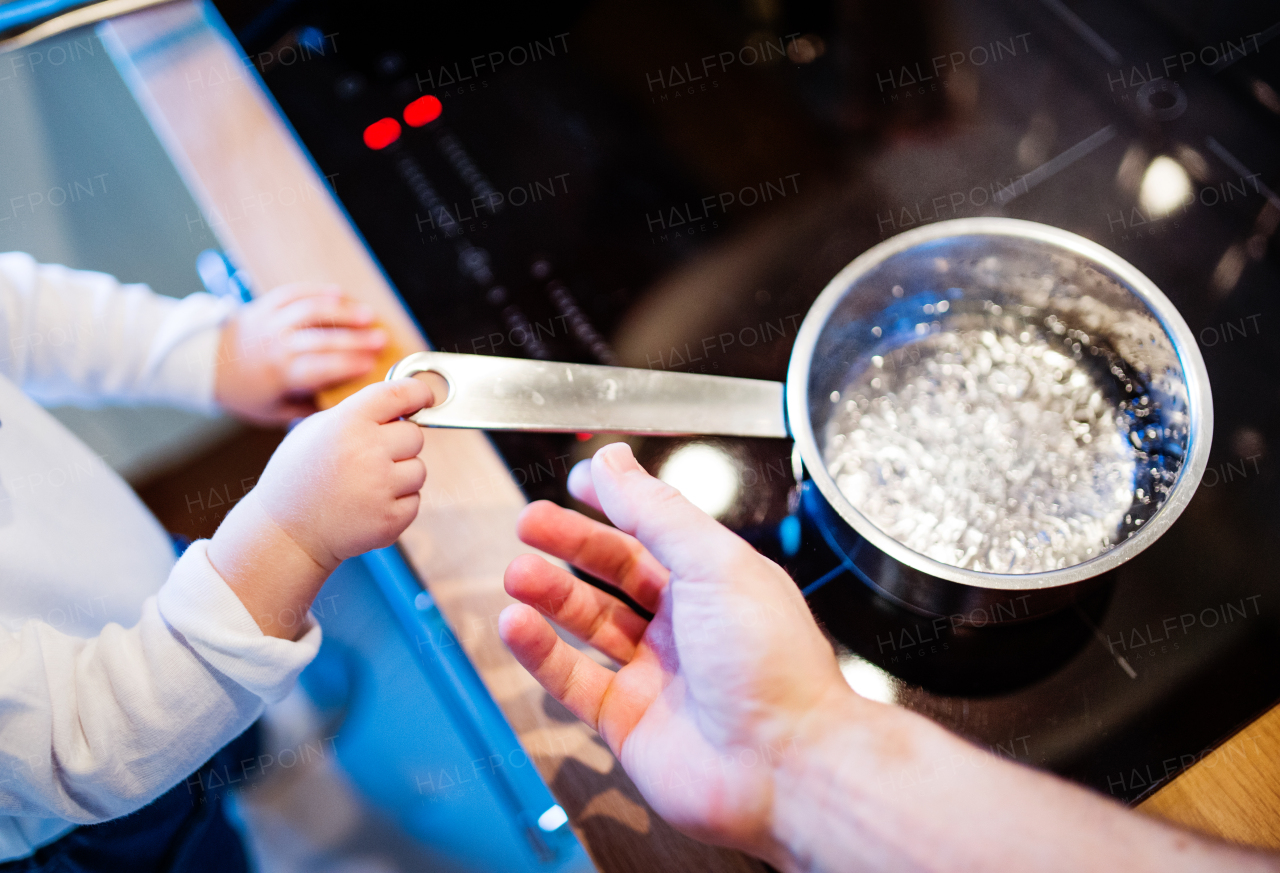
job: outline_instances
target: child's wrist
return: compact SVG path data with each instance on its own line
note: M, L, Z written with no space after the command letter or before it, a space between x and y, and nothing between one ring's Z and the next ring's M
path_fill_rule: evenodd
M290 639L297 638L302 624L296 618L306 612L331 570L317 561L274 520L251 490L230 512L210 541L207 552L210 563L246 607L265 635Z

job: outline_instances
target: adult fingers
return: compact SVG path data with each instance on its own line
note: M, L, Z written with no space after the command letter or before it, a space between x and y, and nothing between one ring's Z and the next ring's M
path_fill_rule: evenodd
M580 719L595 729L599 729L599 713L607 691L614 678L613 672L592 661L584 654L574 649L558 637L547 621L532 608L522 603L506 607L500 614L498 628L500 636L518 660L551 695Z
M356 351L378 352L386 345L388 338L386 331L379 328L320 328L312 327L295 330L288 334L285 341L287 349L295 354L310 353Z
M390 381L382 381L366 386L343 401L337 408L348 408L379 423L385 423L413 413L431 404L433 399L430 387L423 382L412 378L402 378Z
M357 378L368 373L376 363L376 355L371 351L349 351L299 355L290 359L285 368L284 377L286 390L292 392L311 392Z
M424 443L423 428L409 421L394 421L382 426L379 430L384 445L393 461L401 461L414 458L420 453Z
M760 557L748 544L687 500L678 490L651 476L638 464L627 443L614 443L599 450L592 460L590 471L595 494L603 511L619 530L632 535L664 566L677 577L731 580L743 565L754 566Z
M517 534L523 542L562 559L598 578L617 586L650 612L656 612L661 593L667 584L669 573L634 537L548 501L538 501L523 509L517 523Z
M591 476L591 461L588 459L577 463L570 471L567 483L568 490L575 498L596 510L602 512Z
M421 459L414 457L406 460L395 462L392 469L391 478L393 493L397 498L419 493L425 483L427 476L427 470Z
M577 637L620 663L626 663L631 659L648 623L623 603L536 555L523 555L510 562L504 576L504 587L510 595L538 610Z

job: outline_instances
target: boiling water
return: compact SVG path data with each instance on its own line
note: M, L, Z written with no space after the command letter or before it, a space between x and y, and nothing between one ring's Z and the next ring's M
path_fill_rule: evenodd
M1006 574L1034 573L1075 565L1113 548L1131 517L1139 466L1145 457L1131 431L1132 415L1126 414L1104 354L1063 337L1060 323L1007 318L932 334L872 361L843 391L831 394L835 408L825 431L825 461L839 488L858 510L883 531L916 552L952 566Z

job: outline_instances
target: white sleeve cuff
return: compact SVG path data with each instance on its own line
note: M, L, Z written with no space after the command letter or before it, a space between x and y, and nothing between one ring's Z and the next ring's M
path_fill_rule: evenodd
M208 414L217 414L220 410L214 397L218 349L224 323L238 305L234 299L198 292L174 302L154 341L145 379L150 397L168 401L181 407Z
M216 670L268 703L282 699L293 686L300 672L316 656L321 640L321 627L310 612L296 617L306 631L295 642L265 635L242 602L212 566L207 557L208 540L199 540L191 545L177 563L158 594L157 603L161 614L170 627L182 635L193 650Z

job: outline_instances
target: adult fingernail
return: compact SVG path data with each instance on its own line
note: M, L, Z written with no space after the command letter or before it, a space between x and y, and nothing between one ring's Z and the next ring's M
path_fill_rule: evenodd
M615 473L619 474L635 470L638 466L633 454L629 445L623 442L619 442L604 447L598 453L606 467Z

